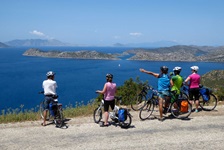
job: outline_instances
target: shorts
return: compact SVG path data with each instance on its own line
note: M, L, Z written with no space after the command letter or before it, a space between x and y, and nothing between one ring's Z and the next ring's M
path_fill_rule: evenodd
M189 100L199 100L199 96L200 92L199 94L199 88L193 88L189 89Z
M115 107L115 99L113 100L104 100L104 111L107 112L108 112L109 108L109 105L113 111L114 107Z
M165 97L170 96L170 91L159 91L158 93L158 97L163 98L161 99L165 99Z
M49 96L45 96L44 105L44 110L49 110L49 104L55 100L53 98Z

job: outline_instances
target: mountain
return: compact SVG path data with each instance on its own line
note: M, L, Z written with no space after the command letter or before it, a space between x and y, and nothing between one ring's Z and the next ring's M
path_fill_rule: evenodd
M53 39L30 39L22 40L16 39L18 40L14 40L6 42L7 45L12 46L68 46L69 44L61 42L61 41Z
M9 46L5 44L0 42L0 48L2 48L9 47Z
M151 48L141 48L129 50L126 52L133 55L129 60L140 60L159 61L196 61L201 62L199 61L208 62L224 62L224 47L222 46L218 47L202 46L191 46L181 45L178 45L169 47Z
M114 46L118 46L129 47L155 47L153 48L158 47L168 47L176 45L179 45L179 43L171 41L159 41L155 42L151 42L137 43L131 43L125 44L119 43L115 43Z

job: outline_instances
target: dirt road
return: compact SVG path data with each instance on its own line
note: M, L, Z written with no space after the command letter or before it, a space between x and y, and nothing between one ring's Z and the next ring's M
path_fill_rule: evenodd
M215 111L209 112L202 111L198 113L192 113L189 120L167 119L161 122L156 119L143 121L140 121L138 117L138 112L131 111L133 118L133 122L131 128L127 129L122 129L118 126L101 127L97 124L93 123L93 116L81 118L72 118L67 120L68 129L62 128L64 129L57 128L52 124L45 127L40 126L41 121L17 123L11 124L0 124L0 150L19 150L17 149L25 150L29 149L36 150L46 149L49 150L53 149L62 150L79 150L88 149L92 150L109 149L131 149L135 150L174 149L188 150L199 149L213 149L220 150L224 148L224 105L217 107ZM155 114L156 117L158 114Z

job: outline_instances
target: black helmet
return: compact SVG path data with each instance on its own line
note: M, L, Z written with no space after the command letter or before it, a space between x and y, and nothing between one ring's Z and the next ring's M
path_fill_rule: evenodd
M106 74L107 79L108 78L111 78L112 80L113 76L113 75L108 73L109 74Z
M166 66L161 66L160 68L163 73L167 73L168 71L168 67Z

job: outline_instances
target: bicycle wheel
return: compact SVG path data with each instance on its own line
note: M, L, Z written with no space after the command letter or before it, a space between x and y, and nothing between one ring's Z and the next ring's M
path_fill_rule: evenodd
M188 100L187 99L185 100L180 100L174 101L171 105L171 109L170 107L171 111L171 114L176 118L180 119L184 119L188 118L192 111L192 106ZM185 102L186 104L187 105L183 106L182 102Z
M136 111L141 109L145 104L147 99L146 100L146 96L144 96L141 94L138 95L134 98L133 99L131 102L131 108Z
M64 122L63 110L60 108L58 108L56 114L54 121L55 121L56 127L62 128L61 127L63 126Z
M139 113L139 117L141 120L145 120L149 118L151 115L154 109L154 102L153 104L154 99L151 99L146 103L145 104L142 108Z
M101 121L102 117L102 108L99 107L95 109L93 114L93 118L95 123L99 123Z
M215 95L214 94L210 94L209 96L209 100L205 101L202 96L203 95L200 95L199 100L199 104L202 109L206 111L210 111L214 110L217 105L218 100L217 99Z
M40 115L43 120L44 118L43 114L44 112L44 102L43 100L40 104L39 109ZM47 112L47 116L46 120L49 120L50 118L50 114L48 110Z
M132 119L130 113L127 114L127 119L124 121L123 122L119 122L119 124L121 127L122 128L129 128L132 122Z

